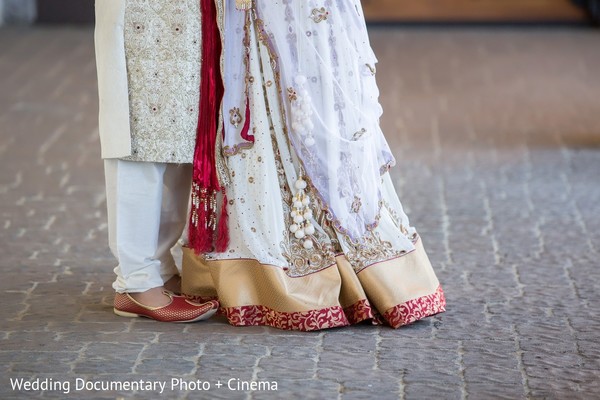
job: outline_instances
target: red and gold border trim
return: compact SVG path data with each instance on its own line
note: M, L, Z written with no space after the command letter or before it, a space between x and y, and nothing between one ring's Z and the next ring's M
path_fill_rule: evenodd
M391 327L396 328L410 324L426 317L440 313L445 311L446 302L444 293L441 286L439 286L435 293L408 301L391 308L384 313L383 316L386 321Z
M376 325L384 324L396 328L413 323L419 320L445 311L446 300L441 285L433 294L408 301L391 308L381 316L374 310L366 299L343 309L337 306L316 310L293 312L279 312L262 305L253 305L224 308L220 312L226 316L230 324L237 326L269 326L285 330L312 331L352 325L371 320Z
M346 326L350 324L342 308L338 306L316 310L293 312L279 312L264 306L258 305L252 305L248 306L232 307L225 309L225 314L232 325L239 326L251 326L264 325L286 330L312 331L331 328Z

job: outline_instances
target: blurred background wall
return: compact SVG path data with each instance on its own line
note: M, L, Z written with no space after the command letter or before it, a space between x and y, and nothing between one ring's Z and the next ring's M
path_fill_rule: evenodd
M598 17L600 0L362 0L367 18L372 22L547 22L580 23L588 22L590 14ZM94 16L94 0L0 0L0 23L28 23L36 21L42 23L92 23Z
M484 22L519 22L523 21L550 22L577 22L586 18L586 13L583 7L570 0L363 0L362 3L366 14L371 21L395 21L410 22L433 21Z
M44 23L60 23L62 22L73 23L92 22L94 18L94 0L37 0L37 21ZM154 1L166 1L164 0L151 0ZM108 1L106 0L98 0L101 1Z
M0 0L0 26L4 23L30 23L34 21L36 17L36 0Z

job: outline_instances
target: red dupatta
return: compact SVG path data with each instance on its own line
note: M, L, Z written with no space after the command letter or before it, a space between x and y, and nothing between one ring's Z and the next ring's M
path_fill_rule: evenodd
M217 20L218 16L214 0L200 0L202 17L202 55L199 116L193 165L192 199L189 229L189 246L199 253L205 253L215 251L224 253L229 243L225 188L220 185L217 173L216 162L216 144L218 131L219 112L224 92L224 88L220 64L222 50L222 43ZM220 216L218 210L218 200L221 196Z

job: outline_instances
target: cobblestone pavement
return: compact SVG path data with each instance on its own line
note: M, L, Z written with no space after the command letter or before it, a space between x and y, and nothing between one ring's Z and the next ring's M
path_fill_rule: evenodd
M386 113L382 122L399 163L392 174L413 223L419 228L448 297L448 312L395 331L384 327L360 326L315 333L286 332L262 327L233 328L220 319L189 325L173 325L116 317L110 310L113 259L107 248L103 178L96 121L97 106L91 29L7 28L0 30L0 266L0 398L157 398L158 391L76 391L76 380L168 382L162 398L235 399L365 399L375 397L386 399L600 399L600 115L600 32L570 28L374 28L371 37L380 60L379 79ZM217 388L217 382L233 379L234 388L243 381L277 381L277 391ZM55 391L14 391L9 378L53 383ZM197 379L212 385L208 393L193 386ZM171 388L171 379L179 379L189 387Z

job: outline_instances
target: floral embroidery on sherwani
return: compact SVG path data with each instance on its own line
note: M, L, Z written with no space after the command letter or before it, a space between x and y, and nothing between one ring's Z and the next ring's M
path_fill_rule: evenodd
M132 153L128 160L179 163L190 163L193 158L198 118L200 70L200 15L199 2L195 0L165 1L135 0L127 0L125 19L125 47L129 88L132 144Z

